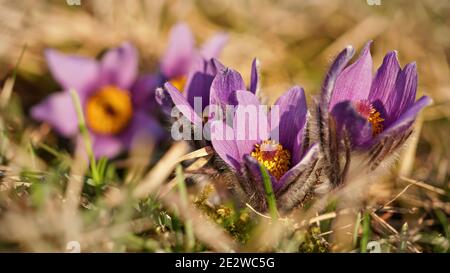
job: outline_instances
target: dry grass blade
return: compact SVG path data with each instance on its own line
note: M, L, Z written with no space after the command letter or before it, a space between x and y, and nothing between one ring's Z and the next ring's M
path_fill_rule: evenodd
M142 182L134 189L135 198L145 198L154 191L156 191L156 197L158 198L165 195L169 192L176 186L177 182L175 178L166 184L162 185L164 181L156 184L152 183L151 184L150 175L155 176L155 168L161 168L159 175L163 174L167 178L180 160L179 158L183 157L184 158L187 156L183 155L179 157L175 159L176 155L175 154L171 155L166 155L162 158L166 158L167 161L174 162L174 164L168 168L171 169L163 169L168 167L164 165L160 165L161 161L151 170L143 180L148 181L146 185L142 186L144 182ZM106 194L108 206L113 207L117 206L122 203L125 199L125 195L123 193L126 189L121 190L117 188L112 187ZM193 171L198 169L207 164L211 156L206 157L198 159L186 168L186 171ZM181 150L177 149L177 154L181 154ZM147 194L143 193L144 189ZM182 147L183 149L187 147Z
M203 213L191 205L183 206L181 199L178 194L170 192L160 198L164 205L169 208L178 212L181 218L186 220L187 219L191 220L196 238L215 251L222 252L233 252L237 251L238 247L234 240L221 228L206 218Z
M400 179L407 182L425 189L432 192L445 196L447 196L447 192L444 190L426 183L412 179L404 177L401 176Z
M132 183L140 180L145 173L146 168L148 164L148 159L151 158L155 148L155 141L151 138L139 137L133 141L130 152L129 157L126 161L126 166L128 170L125 179L126 184Z
M9 102L13 89L14 83L14 79L12 78L8 78L5 82L1 93L0 94L0 109L4 108Z
M247 202L245 205L252 211L259 216L267 219L271 219L271 217L267 215L263 214L262 213L258 211L249 204ZM280 217L279 220L281 220Z
M385 203L382 208L385 208L391 204L395 201L409 189L413 184L410 184L408 185L399 193L392 199Z
M178 142L172 146L166 154L160 159L158 163L143 179L136 187L133 192L133 197L137 199L145 198L165 182L172 172L176 165L179 158L183 156L188 151L189 147L187 143L182 141L183 142Z
M177 163L184 161L201 157L206 157L204 156L212 155L214 152L213 148L209 146L206 147L201 149L199 149L197 150L179 158L177 161Z
M79 203L84 181L83 180L83 176L87 170L88 166L86 161L83 159L83 155L80 154L72 161L74 165L73 165L67 186L65 194L65 198L66 200L65 204L68 209L69 207L71 211L77 209Z
M206 165L211 158L211 156L206 156L208 157L200 158L195 161L185 169L185 172L195 171L201 168ZM173 179L163 187L158 195L158 197L164 196L165 195L169 192L176 186L177 182L175 178ZM187 176L189 176L188 172L186 175Z
M378 223L379 223L382 228L389 234L394 235L395 238L399 241L400 241L399 232L383 219L373 212L370 213L370 214L372 218L373 219ZM420 252L411 242L407 241L407 247L409 251L417 253L421 253Z
M65 224L65 236L67 241L78 239L81 227L81 223L79 208L84 181L83 177L88 168L88 164L86 160L84 160L84 153L77 153L75 158L74 158L72 167L67 186L65 193L65 202L63 203L62 220Z

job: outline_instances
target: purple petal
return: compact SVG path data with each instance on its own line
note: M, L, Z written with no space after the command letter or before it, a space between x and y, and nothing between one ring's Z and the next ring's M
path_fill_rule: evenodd
M413 104L416 96L417 86L417 72L415 62L410 64L406 65L404 69L400 72L397 78L395 86L395 90L391 93L387 101L386 105L386 109L391 109L391 111L387 117L385 124L388 125L396 120L407 109Z
M236 143L239 153L239 157L241 158L245 155L249 154L255 149L255 144L259 143L263 140L268 139L269 135L269 125L267 115L264 109L260 108L260 103L254 94L248 91L244 91L240 90L233 93L232 98L233 96L237 106L233 121L233 127L236 139Z
M344 130L347 131L350 137L352 144L357 147L362 147L371 140L372 136L372 131L371 124L364 118L358 114L353 105L351 101L345 101L337 104L332 110L332 114L336 122L336 128L338 136L341 137L343 136Z
M251 178L254 182L255 183L261 183L263 192L263 196L266 196L265 190L263 182L263 178L260 167L260 164L256 159L249 155L245 155L243 159L244 159L244 163L249 173L252 177ZM276 178L271 175L270 173L266 168L266 170L269 175L272 185L274 192L277 185L278 184ZM259 185L255 185L256 188Z
M306 134L307 133L306 126L305 126L301 128L299 132L298 132L294 142L293 147L291 151L292 155L292 162L293 164L297 164L301 159L305 151L303 145L305 140Z
M103 135L99 135L91 134L91 136L93 143L92 147L93 149L94 154L97 159L103 157L112 158L120 154L124 149L125 148L122 142L119 138L115 136Z
M35 119L44 122L48 123L60 134L66 137L70 137L76 135L78 131L78 120L74 105L71 96L69 92L58 92L58 93L51 95L42 102L31 109L31 116Z
M306 122L307 108L305 94L303 89L299 86L295 86L286 92L276 101L275 105L278 106L280 120L279 121L279 125L271 124L272 130L279 130L279 140L283 147L287 149L292 152L294 149L294 145L296 145L296 139L299 132L304 127Z
M98 63L95 60L78 56L68 55L62 54L57 51L52 49L47 49L45 54L48 65L51 72L56 81L66 90L74 89L79 93L81 97L85 97L87 93L93 89L97 88L100 68Z
M145 107L153 111L155 107L156 109L155 92L158 85L159 80L157 75L148 74L150 75L144 75L139 77L136 81L131 89L131 93L134 107L141 108Z
M240 167L240 163L242 160L239 156L238 149L234 139L234 130L222 121L214 121L211 125L211 139L212 145L215 151L219 156L223 160L231 167L238 171Z
M330 108L330 102L336 83L337 78L350 60L354 54L354 48L348 45L345 49L340 52L333 62L325 77L321 90L320 99L320 108L323 115L327 116ZM318 118L321 118L320 114Z
M394 109L390 108L386 110L386 105L390 104L389 103L389 99L390 95L394 92L396 83L397 77L401 69L398 60L397 56L397 52L394 51L389 53L385 56L382 64L378 70L372 83L371 90L369 96L369 101L373 103L376 108L377 105L383 105L387 113L391 113Z
M226 69L226 68L218 59L214 58L210 60L212 61L217 72L220 71L222 71Z
M102 83L106 85L110 84L115 85L125 90L129 90L134 82L137 76L138 68L138 54L136 49L130 42L125 42L120 47L113 49L109 50L102 59L101 63L102 65Z
M336 154L332 152L330 148L332 146L334 136L330 135L330 125L332 125L330 115L330 102L335 86L336 80L342 71L353 56L354 54L354 50L352 46L348 46L338 54L327 73L321 88L319 104L317 111L317 119L316 123L318 128L318 134L321 151L323 154L324 161L328 163L337 162L334 158L336 157ZM331 173L327 169L328 175Z
M356 61L356 62L349 66L338 76L331 100L330 108L331 108L338 103L346 100L357 101L367 99L370 91L372 79L372 58L370 52L370 48L371 42L367 43L360 56Z
M219 56L228 40L228 35L224 33L221 33L214 36L204 43L201 50L201 54L206 60L210 60L212 58L216 58Z
M409 108L395 121L373 140L375 142L379 139L381 139L388 135L396 135L408 129L416 119L418 113L425 107L429 105L433 102L431 98L427 96L423 96L417 101Z
M174 104L178 109L189 121L198 126L202 126L202 121L201 117L197 114L186 99L181 93L178 89L177 89L169 82L167 82L164 86Z
M194 38L189 28L185 23L179 23L171 29L169 41L167 49L161 61L161 68L162 72L167 79L175 78L181 76L185 76L188 72L192 63L192 58L195 54L195 43Z
M249 89L252 93L256 94L260 87L260 67L259 60L255 58L252 63L251 74L250 88Z
M281 177L274 190L276 191L280 189L282 186L286 185L291 182L295 179L302 173L306 171L310 171L314 167L314 163L317 159L319 155L319 145L317 144L313 144L302 159L293 167Z
M158 122L146 112L141 110L134 114L129 126L120 136L120 138L126 149L130 148L134 140L135 140L139 137L151 138L154 141L159 141L166 136L165 132Z
M200 97L202 100L202 110L209 104L210 98L210 90L212 82L219 69L218 67L219 63L213 60L206 61L205 59L201 58L196 58L194 62L193 67L189 75L186 86L185 91L185 95L190 105L194 108L194 101L195 97Z
M233 105L238 105L245 106L252 105L258 107L260 106L260 102L256 96L251 92L244 90L236 90L231 93L228 99Z
M213 81L211 86L210 99L210 105L217 105L224 106L230 104L229 100L231 95L234 91L241 90L246 90L245 84L243 80L241 75L236 71L227 67L226 69L218 72Z
M172 109L175 105L171 97L167 91L163 88L157 88L155 91L155 100L159 106L158 110L165 114L166 116L170 116L171 114Z

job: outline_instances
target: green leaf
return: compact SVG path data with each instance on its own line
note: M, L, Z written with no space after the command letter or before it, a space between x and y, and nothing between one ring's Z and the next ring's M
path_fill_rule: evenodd
M367 247L369 240L371 232L370 225L370 221L371 219L369 211L365 211L364 215L363 224L363 231L360 243L360 252L362 253L366 253L367 251Z
M272 186L272 183L267 170L261 163L260 165L260 169L262 174L264 186L266 194L266 197L270 214L272 218L273 219L277 219L279 214L277 210L276 201Z
M87 154L89 158L90 164L90 168L92 176L94 186L101 186L102 182L101 175L100 175L96 160L93 152L91 139L85 120L81 104L80 99L76 90L72 89L71 88L70 92L76 110L78 121L79 130L83 138L84 143Z

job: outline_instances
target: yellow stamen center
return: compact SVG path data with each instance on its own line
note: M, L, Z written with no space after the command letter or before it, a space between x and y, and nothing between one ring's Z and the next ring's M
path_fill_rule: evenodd
M383 122L384 120L381 116L380 112L379 112L373 107L372 106L368 119L372 126L372 132L374 136L380 134L383 130Z
M262 164L267 168L271 175L278 179L280 179L289 169L291 161L291 155L288 150L284 149L282 145L272 140L265 140L260 144L256 144L254 150L251 154L251 156L258 160Z
M360 101L356 102L355 107L356 105L356 110L371 124L372 128L372 132L373 136L375 136L379 134L383 131L383 124L384 120L381 116L381 114L372 104L367 101L363 100L365 101Z
M132 102L128 91L123 90L114 86L106 86L87 99L86 107L86 121L91 130L99 134L117 134L123 131L128 125L133 113Z
M187 80L186 76L180 76L175 78L171 80L170 79L170 83L175 87L181 92L185 91L184 90L185 85Z

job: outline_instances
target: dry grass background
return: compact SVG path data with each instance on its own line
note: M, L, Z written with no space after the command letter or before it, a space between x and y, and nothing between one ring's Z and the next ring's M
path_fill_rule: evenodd
M180 157L189 151L183 144L175 144L164 155L154 150L152 158L163 158L155 162L149 172L137 171L138 182L120 184L109 187L92 203L81 192L85 167L71 164L78 161L62 151L57 157L60 167L71 167L71 175L49 175L55 168L35 154L30 146L37 147L43 142L54 144L58 142L45 126L40 126L27 118L27 109L58 87L49 77L42 51L49 46L69 52L92 56L125 40L134 42L140 50L142 71L152 71L166 46L168 29L179 20L187 22L200 42L219 31L227 31L231 37L221 57L222 62L240 71L248 80L252 58L257 57L262 63L263 93L272 101L293 84L299 84L311 95L316 94L332 57L342 48L350 43L359 50L367 40L374 40L373 53L375 66L379 66L386 51L397 50L402 65L416 60L419 72L419 95L426 94L434 98L434 105L426 109L418 122L415 137L401 156L398 166L376 184L363 206L370 207L364 219L370 214L371 239L390 243L392 251L397 251L398 242L407 244L403 251L448 251L450 232L448 225L449 214L450 118L450 2L434 0L414 1L403 0L393 1L381 0L382 6L369 6L365 0L341 0L335 1L307 0L303 1L287 0L281 1L259 0L238 1L228 0L165 1L161 0L81 0L82 7L69 6L63 1L22 1L0 0L0 78L6 87L2 92L2 153L0 191L0 251L65 251L66 241L79 240L83 251L180 251L186 250L243 251L300 251L299 244L312 241L314 248L303 251L318 251L323 247L331 251L355 249L348 234L366 235L367 227L359 225L358 210L297 210L287 219L268 225L264 216L256 216L260 225L255 228L246 244L240 244L215 221L207 220L198 208L183 202L178 193L165 188L177 182L166 183ZM186 222L182 233L154 232L164 226L153 218L132 211L137 201L159 191L167 194L158 195L163 206ZM57 189L46 188L45 199L36 207L27 188L32 184L22 173L24 169L41 179L41 171L56 181ZM10 103L8 89L12 72L25 44L27 47L19 68ZM186 248L178 249L168 246L181 240ZM193 240L200 242L205 248L188 245ZM131 158L124 166L135 166ZM204 164L201 157L195 164Z

